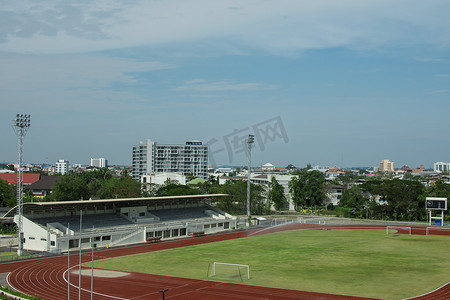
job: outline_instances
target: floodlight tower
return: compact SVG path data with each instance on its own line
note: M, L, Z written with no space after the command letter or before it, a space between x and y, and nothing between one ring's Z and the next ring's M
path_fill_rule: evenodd
M248 148L248 170L247 189L247 215L249 224L250 226L251 218L250 197L250 186L251 166L251 149L252 145L254 142L254 135L250 134L249 134L247 139L246 140Z
M23 172L22 168L23 160L23 139L27 132L30 125L30 115L17 114L16 119L12 121L12 125L18 137L18 161L17 184L17 218L18 240L18 250L17 252L18 256L22 256L23 246L23 224L22 220L23 208Z

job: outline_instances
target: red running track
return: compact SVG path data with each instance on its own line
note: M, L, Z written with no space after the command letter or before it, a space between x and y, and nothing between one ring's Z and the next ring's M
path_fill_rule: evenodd
M161 295L158 291L164 288L170 289L165 295L165 299L217 299L221 300L236 299L252 299L257 300L268 299L371 299L358 297L291 290L227 283L136 273L128 273L124 276L109 278L95 276L93 299L161 299ZM30 295L36 295L44 299L53 300L68 299L67 271L68 261L67 255L56 257L1 264L0 273L11 272L8 277L8 281L15 289ZM364 226L359 225L343 226L303 224L293 224L284 226L259 229L173 241L147 245L142 245L94 252L94 259L100 259L187 246L263 234L285 230L300 229L382 229L387 227L374 225ZM70 299L78 299L79 294L77 267L79 260L78 254L70 255L71 277ZM450 299L450 283L443 287L428 294L414 298L419 300ZM81 299L91 299L90 290L90 268L85 270L89 276L81 276ZM425 234L425 227L412 227L412 234ZM91 261L91 253L82 253L82 263ZM450 231L436 232L432 234L450 235ZM401 229L398 233L404 233Z

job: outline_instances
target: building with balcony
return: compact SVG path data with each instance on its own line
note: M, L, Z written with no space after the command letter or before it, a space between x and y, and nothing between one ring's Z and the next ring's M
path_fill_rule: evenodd
M59 160L56 162L55 173L60 173L58 174L64 175L69 173L69 161L65 160Z
M108 161L104 158L91 158L90 161L90 166L100 168L107 168L108 166Z
M146 141L132 147L132 177L137 180L140 180L141 176L150 174L163 172L170 173L179 173L185 176L191 174L195 177L208 178L208 146L199 141L195 140L188 141L184 144L159 144L148 139Z

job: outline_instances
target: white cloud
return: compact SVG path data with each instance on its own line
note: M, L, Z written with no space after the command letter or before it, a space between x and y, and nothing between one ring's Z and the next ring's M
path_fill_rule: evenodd
M141 61L130 59L90 55L24 55L10 54L0 56L0 98L7 100L2 109L10 109L25 106L31 106L37 108L56 109L84 111L91 109L102 111L112 108L111 103L126 105L136 101L146 101L137 93L131 89L136 86L150 85L151 82L141 82L138 75L144 73L171 68L175 66L155 61ZM115 88L119 85L123 88Z
M223 81L210 81L202 79L196 79L192 80L186 81L184 85L178 87L174 90L181 91L211 92L232 91L264 90L270 90L278 88L273 85L265 85L261 83L237 83L229 80Z
M447 16L450 10L450 3L445 0L426 1L416 0L365 0L327 0L317 1L283 0L275 1L255 0L241 1L235 0L213 1L208 0L136 1L40 1L13 3L0 11L0 51L43 53L83 52L143 46L154 46L178 43L196 43L214 40L220 40L232 49L236 46L275 53L332 47L369 48L391 44L431 44L450 47L450 20Z
M136 79L130 74L173 68L173 65L150 61L141 61L130 59L109 57L107 56L83 55L2 55L0 58L0 64L2 67L0 71L0 85L3 90L13 89L38 90L42 87L46 89L62 90L76 88L98 88L105 87L114 83L127 84L133 83Z
M448 90L446 89L441 89L437 90L433 90L429 93L434 94L441 94L448 93Z

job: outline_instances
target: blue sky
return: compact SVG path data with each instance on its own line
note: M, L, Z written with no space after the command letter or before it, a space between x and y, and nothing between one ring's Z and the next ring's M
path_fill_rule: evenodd
M58 159L66 159L73 163L88 164L91 157L105 157L113 164L131 164L131 146L148 138L163 143L183 143L187 140L216 141L211 147L216 164L246 165L246 156L236 148L228 148L226 140L230 137L239 138L251 132L259 124L274 129L273 119L283 126L283 132L255 146L252 157L254 166L270 162L278 166L295 165L301 167L308 163L333 166L375 166L383 159L391 159L399 168L403 165L432 167L434 161L450 161L449 119L450 103L450 1L380 0L267 1L263 0L235 1L81 1L47 1L0 1L0 96L1 102L0 161L17 161L17 140L10 123L17 113L32 114L32 125L25 139L24 161L53 163Z

